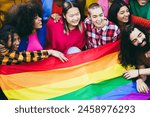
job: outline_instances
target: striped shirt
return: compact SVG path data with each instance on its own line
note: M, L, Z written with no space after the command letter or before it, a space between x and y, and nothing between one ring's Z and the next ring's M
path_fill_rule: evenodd
M14 51L10 52L8 49L5 53L0 53L0 64L2 65L6 65L17 64L22 63L35 62L41 60L45 58L47 58L51 55L49 55L47 50L36 51L30 52L24 52Z

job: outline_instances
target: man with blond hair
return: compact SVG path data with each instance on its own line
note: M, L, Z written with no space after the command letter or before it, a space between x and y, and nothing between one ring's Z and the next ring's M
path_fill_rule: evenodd
M93 48L97 48L99 46L104 45L110 42L116 42L114 41L118 40L119 34L120 34L120 30L119 30L118 26L113 23L109 21L108 20L104 15L104 13L102 7L97 3L92 3L88 8L88 16L85 20L84 23L86 28L87 40L87 49Z

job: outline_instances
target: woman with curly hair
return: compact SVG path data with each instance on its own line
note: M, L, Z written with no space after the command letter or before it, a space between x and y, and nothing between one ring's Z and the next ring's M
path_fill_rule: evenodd
M67 61L68 60L64 55L64 54L58 51L54 50L43 50L28 52L19 52L18 49L20 42L20 38L17 31L13 26L5 25L4 26L0 31L0 65L8 65L24 63L34 62L47 58L51 56L53 56L59 59L63 62Z
M17 30L19 35L21 38L21 42L19 46L19 51L29 51L42 50L44 48L46 37L46 32L44 30L46 29L42 28L42 20L41 18L42 12L40 5L38 4L40 3L32 2L29 2L18 5L17 8L15 5L12 9L14 10L10 10L13 12L9 12L8 16L6 20L7 22L6 24L12 25L12 26L16 27ZM39 30L41 27L43 31ZM11 14L13 13L14 15Z

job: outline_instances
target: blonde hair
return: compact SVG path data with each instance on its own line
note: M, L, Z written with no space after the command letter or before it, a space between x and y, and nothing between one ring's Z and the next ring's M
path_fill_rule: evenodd
M97 3L93 3L89 5L88 9L88 13L90 16L90 10L100 8L102 9L103 12L103 10L102 6Z

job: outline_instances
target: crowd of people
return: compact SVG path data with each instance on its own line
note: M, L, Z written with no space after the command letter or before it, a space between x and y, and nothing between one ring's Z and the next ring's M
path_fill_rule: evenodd
M120 52L118 56L120 62L123 67L128 68L128 66L135 66L136 69L131 70L127 70L123 75L126 79L136 78L137 86L137 90L142 93L148 93L148 75L150 75L150 0L105 0L105 3L101 0L37 0L30 0L29 2L17 4L11 7L6 15L2 26L0 30L0 64L5 65L18 64L37 61L53 56L59 59L63 62L67 62L69 60L64 56L67 54L71 54L87 50L87 49L96 48L100 46L120 40ZM87 3L89 5L87 8Z

